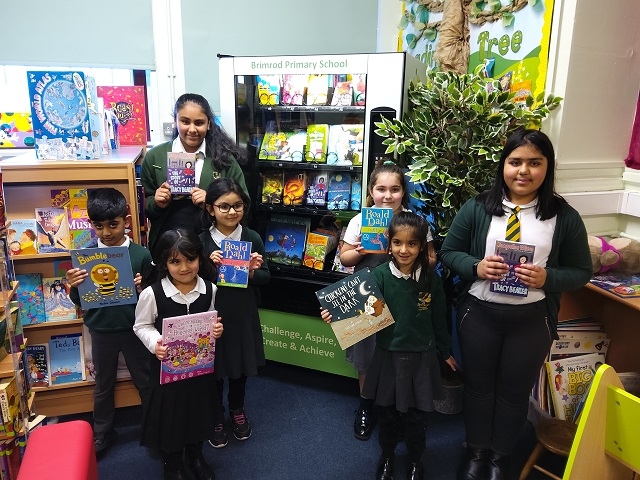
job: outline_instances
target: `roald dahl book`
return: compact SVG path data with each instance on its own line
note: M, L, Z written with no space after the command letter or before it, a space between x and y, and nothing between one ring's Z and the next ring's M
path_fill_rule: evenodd
M137 299L128 248L121 246L117 247L80 249L71 251L71 259L73 267L87 270L88 277L77 286L82 309L96 308L136 303Z
M372 272L366 268L316 292L317 297L322 308L327 309L332 316L331 325L340 346L343 350L363 339L392 324L394 320L380 292Z
M389 208L367 207L363 207L361 211L361 244L364 248L363 252L370 253L383 254L387 252L388 242L388 234L387 230L393 214L393 209Z
M76 333L77 334L60 335L52 336L49 341L49 361L51 377L51 386L71 382L81 381L86 379L85 367L84 362L82 334Z
M516 296L528 296L528 287L521 282L516 275L515 271L515 267L527 263L532 263L534 257L535 245L504 240L496 240L495 254L501 256L505 263L509 264L509 272L505 274L501 280L490 282L490 291L497 293Z
M213 336L213 328L217 320L217 310L173 317L163 318L162 345L168 347L167 355L161 363L160 378L161 385L191 378L214 372L215 346L215 340Z
M222 261L218 268L217 285L220 286L246 288L248 284L249 274L249 268L252 243L247 241L223 240L221 243Z

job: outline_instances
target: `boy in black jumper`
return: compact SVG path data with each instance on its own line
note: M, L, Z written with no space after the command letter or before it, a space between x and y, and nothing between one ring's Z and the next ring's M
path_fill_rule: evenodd
M95 367L94 414L94 441L96 453L102 453L116 441L117 433L113 428L115 409L114 397L119 353L122 352L132 379L144 404L149 385L149 353L132 330L135 319L135 304L90 309L84 312L84 322L91 334L92 359ZM127 212L127 204L124 195L114 188L101 188L89 191L87 211L91 224L98 238L96 247L103 248L123 246L128 247L136 287L140 288L141 274L152 262L151 254L147 249L132 242L125 234L125 229L130 227L131 217ZM85 269L72 268L66 274L66 278L71 288L70 297L76 305L81 305L77 286L87 278L88 274Z

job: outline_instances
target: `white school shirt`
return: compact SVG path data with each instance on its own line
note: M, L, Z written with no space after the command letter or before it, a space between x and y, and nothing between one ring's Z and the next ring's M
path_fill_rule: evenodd
M217 244L215 245L221 246L221 242L226 239L234 240L238 241L241 240L242 227L239 223L236 228L233 232L227 236L222 233L213 225L212 225L209 230L212 240Z
M201 174L203 169L204 159L206 156L206 140L203 141L195 152L196 156L195 167L195 185L198 186L200 181ZM181 141L179 136L173 140L172 145L172 152L181 153L187 153Z
M135 312L135 323L133 327L134 332L150 352L155 354L155 348L158 340L162 338L161 334L155 327L155 321L158 315L157 304L153 290L150 285L140 293ZM194 289L186 294L182 294L166 277L161 280L161 285L165 295L178 304L189 305L195 301L202 294L206 294L206 287L205 280L198 276L196 285ZM217 289L216 285L212 283L212 295L211 304L208 310L214 310L215 297Z

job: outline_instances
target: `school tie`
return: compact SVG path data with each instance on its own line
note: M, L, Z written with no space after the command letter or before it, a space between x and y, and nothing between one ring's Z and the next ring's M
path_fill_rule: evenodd
M505 240L517 242L521 241L520 240L520 221L517 214L521 211L519 206L515 206L512 211L508 219Z

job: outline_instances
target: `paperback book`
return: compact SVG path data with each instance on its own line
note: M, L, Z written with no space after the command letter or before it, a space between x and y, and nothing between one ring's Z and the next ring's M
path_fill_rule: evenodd
M48 387L50 382L50 373L48 361L47 344L34 344L32 345L26 345L25 350L27 361L28 378L30 387Z
M328 310L332 317L330 325L342 350L392 324L394 320L380 292L372 272L366 268L316 292L317 297L322 308Z
M168 347L166 358L161 362L160 377L160 384L162 385L213 373L214 369L215 349L215 340L213 334L213 328L217 320L217 310L172 317L164 318L162 328L162 345Z
M42 279L46 321L49 322L77 319L77 315L76 306L69 297L70 288L65 277L47 277Z
M10 220L7 232L7 244L10 255L34 255L38 253L37 228L36 220L32 218L30 219L18 219Z
M344 124L342 125L330 125L329 130L327 153L327 163L337 165L362 165L364 138L364 124Z
M302 266L303 257L308 229L306 225L291 223L277 222L269 219L266 226L265 249L266 258L268 262L278 263L283 265L298 266Z
M307 174L304 172L286 171L284 175L283 200L283 204L287 206L293 206L302 205L306 189L307 179Z
M257 93L260 106L261 105L278 105L280 101L280 85L281 77L278 75L256 75L257 85Z
M308 76L307 95L306 105L326 105L328 102L328 98L329 76L325 74L312 74Z
M42 281L42 275L39 273L29 273L25 274L17 274L15 279L19 282L16 291L16 298L18 302L19 314L24 325L30 325L47 322L46 321Z
M262 140L262 144L258 156L259 159L264 160L279 160L288 150L288 137L286 132L266 132Z
M133 304L137 302L136 288L134 282L128 248L122 246L118 247L80 249L71 251L71 259L73 267L87 270L88 277L77 286L82 309L98 308L118 305Z
M16 375L8 379L4 379L0 384L0 407L2 414L2 419L5 429L5 434L9 437L13 437L22 430L22 420L20 412L20 402L19 393Z
M605 338L578 337L570 338L561 338L557 340L553 340L549 353L549 361L576 356L594 353L602 354L606 356L610 342L605 333Z
M307 75L289 74L284 74L282 77L282 94L281 105L303 105L305 90L308 79Z
M327 193L327 208L330 210L348 210L351 191L351 175L344 173L334 173L330 175Z
M589 282L594 285L621 298L640 298L640 273L633 275L611 274L598 274L593 276Z
M350 209L356 211L361 210L362 198L362 176L358 174L352 176L350 198Z
M322 271L324 268L326 256L329 252L330 237L326 235L313 232L309 232L307 236L306 245L304 255L303 264L307 267Z
M496 240L495 254L502 257L505 263L509 264L509 272L504 275L501 280L490 282L490 291L496 293L517 296L528 296L528 287L521 282L516 276L515 272L515 268L522 264L533 262L535 249L535 245L504 240Z
M167 152L167 182L170 186L172 195L190 195L195 186L195 167L196 157L195 153L171 152Z
M50 381L52 386L62 384L73 382L82 381L86 379L84 359L82 344L82 334L78 333L77 334L57 335L51 337L49 341L49 349Z
M333 94L331 101L331 106L351 106L353 102L353 93L350 81L337 82L337 83L334 89Z
M388 244L388 227L393 214L393 209L389 208L367 207L363 207L361 211L361 245L366 253L383 254L387 252Z
M327 151L329 127L329 124L313 124L308 126L307 131L306 154L305 158L307 162L327 163Z
M306 205L309 206L324 207L326 204L328 172L320 172L312 175L307 191L306 200Z
M352 83L353 87L354 101L354 105L359 106L364 106L366 101L366 74L358 74L354 76L354 80Z
M68 252L70 248L70 237L68 215L66 208L50 207L35 208L35 213L36 225L38 233L38 254Z
M262 180L261 203L264 204L271 204L278 205L282 203L282 199L284 186L284 171L269 171L261 174Z
M221 243L222 258L221 263L218 267L217 286L247 288L248 284L252 242L231 240L223 240Z

